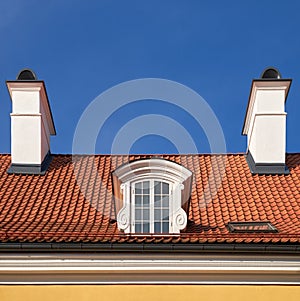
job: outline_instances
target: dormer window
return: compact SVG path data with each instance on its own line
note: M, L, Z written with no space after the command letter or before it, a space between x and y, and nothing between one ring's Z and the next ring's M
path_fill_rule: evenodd
M131 206L132 226L135 233L168 233L172 232L172 224L169 216L172 215L171 205L172 201L172 183L150 179L151 180L140 181L132 184Z
M126 233L145 234L165 234L178 233L186 227L187 221L187 215L191 183L192 173L182 166L173 162L161 159L149 159L131 162L118 168L113 174L113 180L116 204L117 218L118 228Z

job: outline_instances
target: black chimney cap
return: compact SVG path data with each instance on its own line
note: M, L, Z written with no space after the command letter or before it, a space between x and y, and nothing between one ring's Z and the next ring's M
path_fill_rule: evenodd
M263 71L261 75L261 79L281 79L281 74L277 68L273 67L269 67L267 68Z
M37 78L34 72L30 69L22 69L19 73L17 77L17 80L37 80Z

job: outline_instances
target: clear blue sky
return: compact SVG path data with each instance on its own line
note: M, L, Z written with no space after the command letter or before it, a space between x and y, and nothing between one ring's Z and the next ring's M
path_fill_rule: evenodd
M178 82L189 87L201 95L213 109L223 129L228 152L244 152L246 148L246 138L241 136L241 132L252 79L258 78L265 67L276 66L284 77L294 79L286 106L287 114L287 152L300 152L299 130L300 126L300 30L300 1L192 1L170 0L134 1L112 0L88 1L67 0L61 1L12 0L0 2L0 46L0 153L10 153L10 119L11 103L4 80L13 80L21 68L28 67L34 70L39 78L45 81L58 135L52 138L51 147L53 153L71 153L74 132L79 119L85 109L96 96L119 83L139 78L162 78ZM210 149L204 133L190 116L184 112L173 110L161 103L145 100L115 112L98 135L96 153L110 153L113 139L121 127L134 118L151 113L165 115L182 124L196 142L199 152L208 153ZM176 153L176 145L164 137L148 135L133 143L131 151L137 153Z

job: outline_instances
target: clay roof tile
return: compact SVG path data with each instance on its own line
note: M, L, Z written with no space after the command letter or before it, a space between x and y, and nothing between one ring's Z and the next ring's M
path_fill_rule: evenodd
M193 172L193 180L190 202L188 227L178 236L150 236L146 235L128 236L118 231L116 223L111 223L116 217L111 174L114 169L129 161L153 157L149 155L112 156L106 155L87 156L55 155L45 176L6 174L11 160L9 155L0 155L0 241L5 242L51 242L154 243L214 243L218 242L239 243L275 243L300 242L300 154L287 154L287 164L290 169L290 174L285 176L273 175L252 175L243 154L231 155L154 155L181 164ZM278 228L278 233L271 233L267 235L246 233L229 233L227 224L234 221L269 221ZM222 162L226 162L223 177L218 176L222 167ZM209 199L203 202L204 191ZM91 169L95 167L96 173Z

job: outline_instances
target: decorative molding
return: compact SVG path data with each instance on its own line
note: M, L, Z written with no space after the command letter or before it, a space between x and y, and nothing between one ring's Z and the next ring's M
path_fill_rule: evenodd
M130 188L129 186L125 184L121 184L120 190L121 189L122 190L123 198L123 206L120 210L117 215L117 221L118 227L120 230L124 230L127 233L131 232L130 231L130 199L128 199L128 197L130 198Z
M180 165L174 162L163 159L157 158L151 159L143 159L131 162L127 164L121 166L115 170L113 174L123 183L130 181L134 181L140 177L144 177L159 178L168 180L174 182L182 183L192 176L192 172Z
M184 229L186 227L187 223L187 216L185 211L181 208L180 208L174 213L173 220L173 224L174 222L173 228L174 232L178 232L179 234L179 231Z
M291 256L283 258L273 257L260 257L259 261L256 256L239 258L227 256L193 256L167 255L163 257L157 253L150 258L145 255L137 256L138 254L113 256L107 254L98 256L98 254L76 257L74 253L55 256L47 254L37 255L31 254L24 258L6 256L0 260L0 285L11 284L226 284L249 285L253 284L300 285L300 264L296 257Z
M126 230L130 225L130 216L128 208L129 207L125 205L119 212L117 216L118 229L119 228L121 230Z

